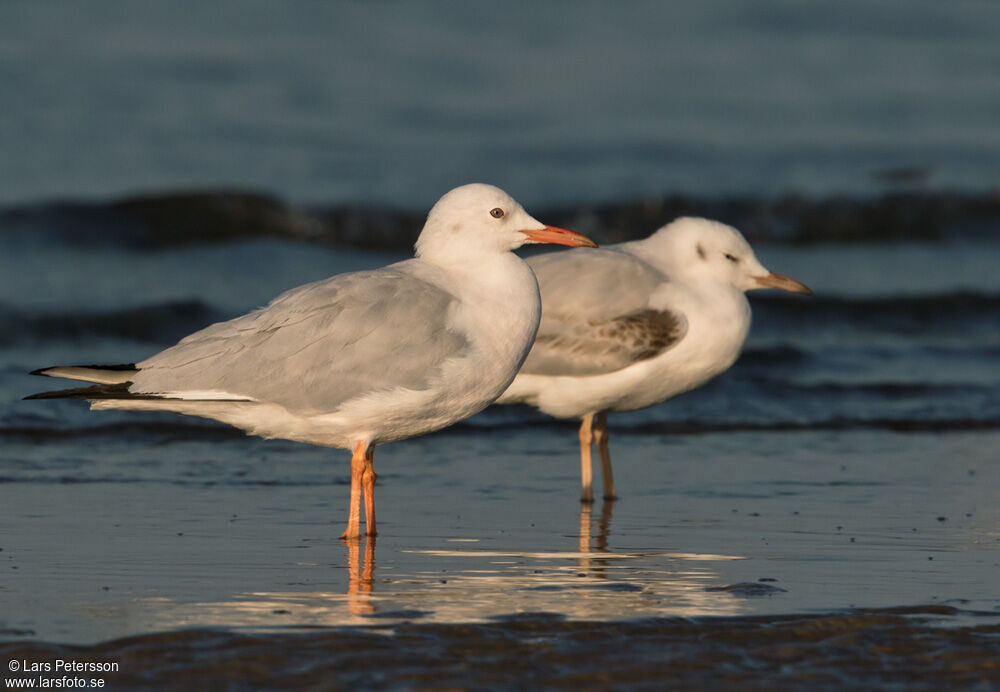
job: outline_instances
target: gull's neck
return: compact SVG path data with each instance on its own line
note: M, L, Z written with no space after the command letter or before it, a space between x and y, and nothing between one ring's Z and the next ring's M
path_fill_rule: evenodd
M445 254L423 255L403 263L411 273L440 287L464 302L474 305L496 305L494 313L504 316L511 315L530 321L533 315L540 314L540 299L536 278L527 263L511 252L484 252L461 256Z
M475 262L448 262L436 263L424 257L408 261L404 270L447 291L460 300L460 306L453 318L470 327L469 333L478 334L477 347L483 350L490 364L484 367L509 371L511 381L531 348L538 328L541 315L541 303L537 280L527 263L511 252L500 252L478 257ZM509 379L497 393L498 396L509 383Z

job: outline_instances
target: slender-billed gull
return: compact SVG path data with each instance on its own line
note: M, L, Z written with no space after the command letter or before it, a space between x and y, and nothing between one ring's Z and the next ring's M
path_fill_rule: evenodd
M534 345L518 376L497 403L527 403L556 418L582 418L579 436L581 453L582 501L592 501L591 445L596 442L601 460L605 499L615 498L606 424L607 412L642 409L698 387L730 367L738 357L748 333L752 316L745 291L769 287L811 295L804 283L765 270L740 232L729 226L704 219L679 218L647 238L587 252L573 251L540 255L528 260L539 281L543 307L541 324Z
M532 270L511 251L527 242L596 247L584 236L537 222L500 188L474 183L450 191L434 205L416 242L416 257L380 269L339 275L287 291L262 308L226 322L214 324L181 340L178 344L134 365L50 367L33 373L96 383L89 387L39 394L29 398L83 398L95 409L156 410L212 418L265 438L278 438L352 450L350 512L344 538L360 537L360 503L364 492L367 534L375 535L373 447L442 428L482 410L508 387L531 347L540 319L539 291Z

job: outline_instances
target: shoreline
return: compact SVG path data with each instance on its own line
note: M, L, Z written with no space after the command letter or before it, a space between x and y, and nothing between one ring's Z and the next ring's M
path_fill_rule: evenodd
M220 629L186 629L131 636L86 646L30 641L0 642L3 658L28 664L65 660L83 664L118 664L118 672L86 673L88 678L102 677L108 686L140 686L146 689L210 689L224 682L255 688L319 685L360 685L367 689L401 689L432 685L436 688L556 688L649 689L666 684L684 688L742 688L764 684L790 689L819 689L896 684L915 690L1000 683L1000 613L968 611L953 606L929 605L792 615L639 619L627 621L573 621L542 613L525 613L486 624L396 624L307 628L303 631L244 632Z

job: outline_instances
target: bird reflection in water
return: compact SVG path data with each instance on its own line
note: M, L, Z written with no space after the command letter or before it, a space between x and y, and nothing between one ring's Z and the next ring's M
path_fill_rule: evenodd
M374 613L376 608L372 601L373 579L375 560L375 536L368 536L364 538L346 540L348 551L348 570L349 576L347 598L347 604L350 612L357 615L365 615ZM365 545L363 563L360 559L361 544Z
M582 503L580 515L579 550L580 554L588 554L592 552L607 553L611 518L615 500L610 499L603 501L597 527L597 537L592 536L592 526L593 520L592 513L593 503ZM588 570L593 577L604 578L606 574L605 565L607 561L602 559L594 561L589 557L583 556L579 562L580 569ZM591 562L596 562L596 567L592 567Z
M373 596L376 539L373 535L356 539L346 539L347 549L348 579L347 602L349 611L356 615L369 615L376 612ZM582 504L579 519L579 567L595 578L607 578L607 559L588 557L592 553L609 553L608 546L612 513L615 502L613 499L603 501L596 525L596 536L594 530L593 504Z

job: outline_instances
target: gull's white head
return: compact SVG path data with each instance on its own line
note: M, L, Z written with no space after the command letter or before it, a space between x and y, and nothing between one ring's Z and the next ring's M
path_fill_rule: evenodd
M509 251L529 243L551 243L578 246L596 247L595 243L584 236L567 230L545 225L528 215L518 203L504 191L491 185L476 183L455 188L444 195L431 209L415 247L417 256L433 260L464 259L487 253L496 253Z
M771 287L795 293L812 294L811 290L800 282L785 276L771 272L759 262L750 246L738 230L728 225L702 218L682 217L661 228L645 241L656 256L657 262L666 269L670 275L717 281L742 291Z

